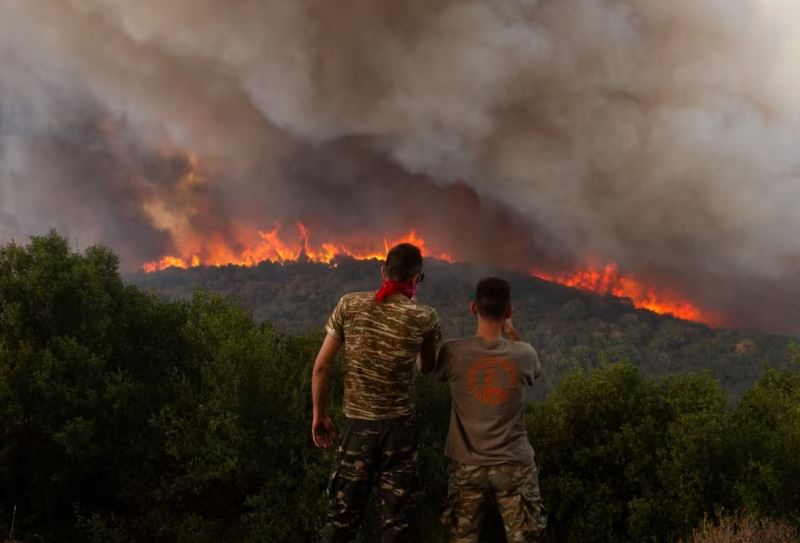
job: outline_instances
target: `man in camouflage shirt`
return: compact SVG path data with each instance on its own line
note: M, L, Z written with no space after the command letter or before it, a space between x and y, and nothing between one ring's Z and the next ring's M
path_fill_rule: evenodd
M378 292L348 293L341 298L326 326L327 333L315 362L312 377L313 419L312 438L316 446L327 448L336 442L336 429L326 411L328 390L333 361L341 343L345 345L344 429L337 449L338 460L329 485L330 502L323 541L340 542L353 540L362 521L370 489L376 482L381 509L383 542L410 542L418 540L413 533L414 486L418 453L418 437L413 415L411 384L415 363L420 357L420 369L426 373L432 371L441 334L437 313L432 307L416 302L415 289L423 277L421 250L410 244L401 244L390 249L382 269L383 285Z
M527 436L525 422L525 390L541 372L538 355L531 345L522 341L511 324L510 284L501 278L487 278L478 283L472 311L477 317L477 335L445 342L438 355L435 371L439 379L449 383L452 397L451 418L445 453L451 460L448 488L448 505L442 520L449 530L451 543L478 543L488 500L494 500L503 518L508 542L518 543L539 541L546 525L538 483L538 476L533 450Z

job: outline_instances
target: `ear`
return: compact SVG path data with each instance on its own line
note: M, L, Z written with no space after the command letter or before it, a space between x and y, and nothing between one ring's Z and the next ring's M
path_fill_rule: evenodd
M382 278L384 281L387 280L387 274L388 274L385 262L381 267L381 274Z
M471 311L474 315L478 315L478 307L476 302L474 301L473 300L470 307Z
M513 306L509 305L504 315L505 319L509 319L512 317L513 313Z

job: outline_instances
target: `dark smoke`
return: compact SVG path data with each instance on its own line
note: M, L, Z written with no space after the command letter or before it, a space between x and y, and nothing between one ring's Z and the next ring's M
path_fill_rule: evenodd
M319 238L394 233L416 227L426 238L463 258L523 269L615 262L627 273L680 292L704 307L724 313L731 324L780 331L800 332L800 212L799 80L792 62L800 44L793 27L800 8L788 0L567 0L370 2L169 0L156 4L105 0L3 1L0 14L0 236L22 238L54 226L84 244L102 240L120 252L126 270L202 239L242 244L241 231L270 228L276 221L305 221Z

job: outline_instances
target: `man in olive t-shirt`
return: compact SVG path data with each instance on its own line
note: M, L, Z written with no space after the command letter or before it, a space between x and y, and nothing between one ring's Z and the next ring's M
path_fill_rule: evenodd
M510 284L501 278L487 278L478 283L472 309L477 316L478 330L475 336L445 342L440 349L435 369L438 378L449 383L452 397L451 420L444 453L452 460L448 488L448 507L442 520L448 528L451 542L465 543L478 541L484 516L487 497L493 496L503 518L509 543L538 541L546 525L538 485L538 474L525 426L525 390L540 373L541 368L537 353L531 345L521 341L511 322Z
M328 448L337 441L336 430L327 412L327 397L333 361L340 345L344 344L345 379L344 386L344 427L338 444L336 465L329 484L329 506L322 541L331 542L353 541L361 523L371 488L376 487L380 505L383 542L415 542L413 511L414 507L415 473L419 450L417 430L413 415L411 385L415 364L419 356L420 369L427 373L434 368L436 350L441 338L438 316L433 308L417 301L415 295L417 285L424 277L420 249L410 244L400 244L390 249L382 269L383 285L378 291L345 294L338 303L326 325L326 337L315 362L312 377L312 440L317 447Z

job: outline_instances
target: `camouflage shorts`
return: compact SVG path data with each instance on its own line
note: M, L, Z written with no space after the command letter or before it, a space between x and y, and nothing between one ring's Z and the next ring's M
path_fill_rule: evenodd
M478 466L454 463L450 467L448 487L448 503L442 520L448 529L451 543L474 543L478 542L487 506L491 501L495 501L504 522L508 543L533 542L540 541L546 526L546 519L538 486L538 471L535 464L523 465L504 464L495 466Z
M329 506L326 525L323 531L323 541L330 542L353 541L363 518L371 488L376 486L381 510L381 526L384 542L412 542L417 540L413 532L416 483L416 469L418 454L418 438L416 424L412 416L378 421L346 419L337 451L337 462L329 484Z

